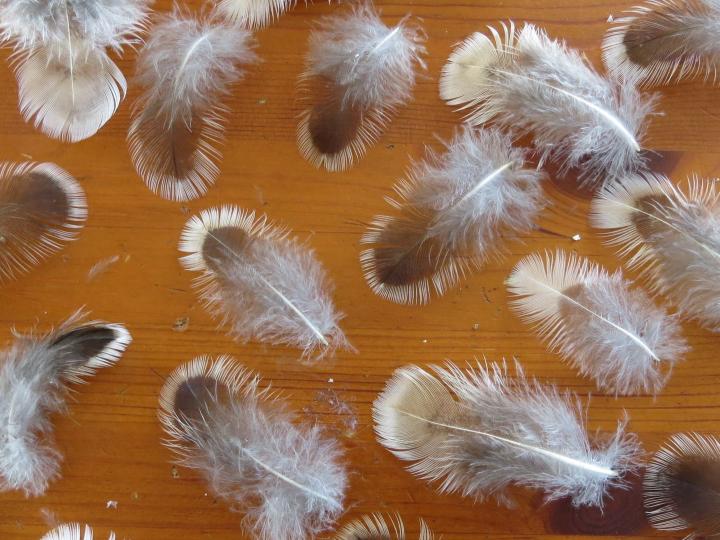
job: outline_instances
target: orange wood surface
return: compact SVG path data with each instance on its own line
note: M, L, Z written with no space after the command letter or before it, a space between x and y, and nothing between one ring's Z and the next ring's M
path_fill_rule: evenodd
M367 512L399 511L413 533L421 516L444 540L557 538L604 533L621 537L648 538L658 536L643 520L638 489L619 495L603 516L588 510L575 511L563 504L543 505L540 494L520 489L515 510L438 493L405 471L402 464L374 440L370 414L372 402L394 369L405 364L518 357L530 374L585 395L594 393L589 408L590 429L612 429L626 409L630 427L651 453L672 433L693 430L712 433L720 428L719 337L686 323L683 330L694 349L676 369L666 389L656 399L646 396L617 399L602 394L554 355L509 311L503 280L520 257L535 250L560 247L584 254L612 269L620 265L612 250L602 245L587 223L588 198L566 191L558 181L545 185L555 205L544 213L540 229L508 245L508 256L464 281L462 286L425 307L398 307L373 295L362 277L358 258L364 223L388 209L383 199L413 157L422 157L425 144L440 147L435 135L448 139L462 119L438 98L438 76L453 45L470 33L502 20L532 21L584 51L599 66L599 46L610 14L618 15L631 2L596 0L377 0L385 20L392 24L408 12L422 18L428 35L428 72L418 83L412 103L401 109L385 134L356 167L345 173L320 172L301 159L294 138L299 106L295 90L312 22L340 7L321 1L297 8L257 35L262 63L250 68L245 80L233 89L221 177L205 198L184 204L165 201L151 193L132 169L125 141L131 105L139 90L133 85L115 117L94 138L72 145L50 140L24 123L18 111L15 78L5 62L0 70L0 160L54 161L75 175L88 193L90 217L78 240L23 278L0 287L0 342L10 342L11 327L47 329L84 305L98 318L127 324L135 341L117 366L102 371L73 395L69 416L56 418L57 443L65 456L61 478L43 497L27 500L19 493L0 494L0 539L9 540L39 539L51 520L90 522L101 540L112 528L121 540L239 539L241 516L211 495L197 473L171 465L172 454L160 444L161 432L156 416L158 394L166 376L178 365L200 354L230 353L255 370L287 397L301 418L322 423L345 447L352 482L342 523ZM297 351L235 342L218 329L191 289L191 274L180 269L176 246L182 226L191 214L224 202L267 213L273 220L289 226L315 250L336 283L335 303L346 315L343 326L359 354L341 353L336 359L309 368L297 362ZM691 173L719 175L720 89L692 81L661 91L659 115L652 117L645 147L659 151L658 166L679 181ZM90 281L87 272L100 260L117 256L118 262ZM119 64L128 77L133 71L136 53L130 50ZM169 1L159 1L156 9L169 10ZM185 330L176 323L188 319Z

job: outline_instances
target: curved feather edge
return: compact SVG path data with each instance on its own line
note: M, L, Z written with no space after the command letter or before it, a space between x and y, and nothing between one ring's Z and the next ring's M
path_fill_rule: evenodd
M43 260L61 249L64 244L77 238L78 230L84 226L88 211L86 197L83 189L73 176L55 164L27 162L20 163L0 162L0 237L4 246L0 253L0 279L9 280L27 272Z
M717 536L720 532L720 441L714 436L695 433L687 434L682 433L673 435L670 439L653 457L647 467L644 480L644 496L645 512L652 526L659 530L674 531L688 529L692 531L684 538L687 540Z
M607 33L603 41L603 60L608 69L614 76L638 82L649 86L666 85L685 79L698 77L711 82L717 82L717 71L720 64L720 46L717 42L717 35L720 30L720 4L711 0L649 0L645 4L631 8L624 17L616 19L615 24Z
M76 523L74 524L63 524L50 531L43 536L41 540L93 540L93 531L87 524L83 529L82 525ZM116 536L112 531L107 540L115 540Z
M264 27L268 25L291 8L296 4L296 0L221 0L216 5L217 12L230 21L234 23L238 23L245 27L255 29Z
M335 540L406 540L406 536L404 524L399 514L392 514L387 516L377 513L364 515L343 527L335 536ZM433 540L434 536L428 527L424 520L420 519L420 527L419 540Z

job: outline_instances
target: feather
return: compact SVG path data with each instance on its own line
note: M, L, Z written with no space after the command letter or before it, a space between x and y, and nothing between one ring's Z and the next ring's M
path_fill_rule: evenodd
M546 204L539 184L544 175L540 171L524 167L525 150L512 147L511 139L496 130L474 130L466 128L458 132L443 156L429 150L425 161L414 164L403 181L395 188L400 200L389 202L399 210L399 217L376 216L361 242L373 246L361 253L361 262L366 279L373 291L382 297L401 304L427 304L433 289L439 296L443 294L469 272L480 267L492 256L498 253L504 236L525 233L532 229L535 219Z
M259 389L260 378L229 357L223 355L213 362L207 357L200 357L178 368L169 378L162 390L160 401L160 420L168 436L165 444L178 454L178 464L198 470L206 478L214 493L240 507L245 513L244 527L263 540L303 540L328 529L342 512L348 474L341 462L342 453L336 441L323 437L320 427L298 424L283 402L269 392L269 388Z
M515 296L512 306L522 320L535 327L536 333L546 341L550 349L559 353L584 376L590 376L601 389L617 394L630 395L644 392L657 394L666 384L673 366L688 349L677 318L658 308L642 290L632 290L620 271L610 274L605 269L585 258L558 251L554 254L546 254L545 259L536 253L519 261L507 281L508 291Z
M0 280L12 278L27 271L58 250L67 242L75 239L87 216L86 198L83 189L71 175L56 165L49 163L6 163L0 163Z
M512 485L544 490L546 502L570 496L575 506L602 506L604 494L612 487L625 487L624 474L635 469L639 448L634 435L624 433L624 422L620 423L615 434L591 444L584 428L584 410L576 396L569 394L561 395L554 386L543 386L533 379L527 379L517 362L515 378L509 376L505 364L479 365L464 371L449 362L446 367L432 367L432 373L413 365L397 370L373 405L373 417L378 440L399 459L416 462L407 468L424 481L439 482L438 489L441 493L458 493L482 501L492 496L507 506L514 504L507 490Z
M245 342L252 340L303 349L303 360L318 360L333 354L337 348L351 348L337 322L343 317L335 309L330 295L332 288L325 271L316 258L314 252L290 237L288 231L275 227L263 216L256 219L255 214L233 206L224 206L206 210L188 221L182 233L178 250L187 254L179 260L188 271L202 272L195 282L201 297L212 313L231 326L231 335Z
M215 8L219 14L231 21L248 28L260 28L266 26L295 5L296 0L219 0Z
M321 20L319 26L310 36L306 68L300 79L300 90L307 107L301 116L297 134L299 149L303 156L314 165L332 171L344 170L352 166L380 136L390 121L396 109L409 101L415 84L416 66L426 67L421 58L426 52L423 45L424 35L420 28L408 23L407 17L391 28L383 24L370 2L360 2L349 14L328 16Z
M665 176L646 173L627 178L615 186L609 186L597 195L593 202L591 216L593 226L607 231L608 243L619 246L621 255L628 256L630 266L642 270L647 277L652 291L668 297L686 317L698 320L705 328L720 332L720 197L715 180L693 178L688 181L688 193L684 193Z
M610 72L616 76L645 83L649 85L667 84L684 79L699 76L715 81L720 60L720 46L717 36L720 31L720 2L716 0L647 0L643 5L632 8L625 17L617 19L605 38L603 44L603 59Z
M100 369L115 364L131 342L131 335L122 325L97 322L79 323L84 314L78 311L56 330L42 336L18 336L12 347L0 353L0 491L22 489L28 497L42 495L51 481L58 477L62 455L53 445L51 415L66 410L65 400L68 390L66 385L80 383Z
M393 515L386 519L382 514L373 514L369 515L365 515L344 526L336 535L335 540L406 540L406 537L404 525L399 515ZM433 540L434 536L422 518L420 522L421 529L418 538L420 540Z
M223 138L227 109L220 101L229 93L231 85L239 80L244 73L240 66L255 61L257 57L252 50L254 40L248 31L212 18L196 19L176 9L173 13L160 17L147 43L140 53L137 78L145 90L134 106L128 137L131 158L138 173L153 192L166 199L184 201L201 197L219 176L220 144Z
M137 43L149 12L149 0L49 0L41 2L22 0L6 0L0 3L0 41L14 46L21 112L25 120L50 137L71 142L79 141L92 136L113 116L126 93L126 79L107 53L108 48L119 54L123 47Z
M79 523L61 525L44 535L41 540L93 540L93 531L89 526L85 525L84 529ZM115 534L111 532L108 540L115 540Z
M561 172L578 167L583 184L594 184L633 172L645 164L641 152L641 143L645 129L645 120L654 107L654 98L643 97L631 83L606 80L593 70L582 55L559 41L551 40L544 31L530 24L517 31L513 25L502 25L502 32L490 27L491 38L479 33L474 34L456 48L443 70L440 86L441 97L450 104L472 110L466 120L473 125L480 125L492 120L498 126L513 132L518 137L531 134L542 165L549 160L561 164Z
M714 436L693 433L673 435L667 444L657 452L647 467L644 482L644 499L646 514L651 524L657 529L673 531L692 529L691 533L686 536L686 540L716 536L720 534L720 441Z

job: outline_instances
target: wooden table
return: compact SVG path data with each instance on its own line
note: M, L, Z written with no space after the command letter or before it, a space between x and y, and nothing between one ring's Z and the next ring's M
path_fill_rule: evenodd
M509 245L510 255L463 282L462 286L424 308L395 306L373 295L364 282L358 260L360 237L369 218L388 209L383 199L413 157L422 157L424 145L440 146L434 136L449 138L462 119L438 98L438 74L455 42L500 20L533 21L582 50L599 66L599 47L610 14L618 15L631 2L586 0L378 0L386 21L396 21L409 11L424 19L429 49L428 75L419 81L413 102L401 110L384 136L352 171L336 174L318 171L301 159L296 147L296 79L302 68L309 28L320 16L341 8L322 2L300 7L257 35L262 60L234 90L221 177L205 198L185 204L165 201L150 193L132 169L125 141L136 86L111 122L97 136L73 146L50 140L23 122L17 110L16 86L10 68L0 69L0 144L3 160L53 161L75 174L89 195L90 218L78 241L25 277L0 288L0 340L9 342L11 327L46 329L84 304L97 318L127 323L135 340L120 363L77 389L69 416L56 419L58 445L64 454L63 477L42 497L27 501L19 492L0 495L0 537L4 540L39 539L52 520L91 522L101 540L113 528L120 539L147 540L241 539L240 516L211 495L196 473L171 465L171 453L160 444L161 432L156 416L158 393L167 375L178 365L200 354L231 353L282 391L303 418L324 424L342 440L352 474L345 522L368 511L399 511L413 533L421 516L446 540L490 538L561 538L568 534L614 534L620 537L649 538L656 535L642 517L638 489L617 498L602 518L596 511L574 511L564 504L543 506L540 494L518 490L518 507L512 510L437 493L404 470L403 464L375 442L370 415L372 402L393 370L403 364L519 357L529 373L584 395L594 392L589 412L590 429L612 429L625 409L649 453L655 450L670 433L684 431L714 432L720 428L718 338L690 323L683 327L693 348L660 396L617 399L596 393L591 381L580 378L509 312L503 281L518 258L532 251L559 247L585 254L612 269L620 263L611 250L602 246L586 221L588 201L549 182L546 190L556 204L542 216L541 229ZM191 274L179 268L177 246L179 231L190 215L222 202L257 210L289 226L314 248L336 282L335 304L348 315L342 325L359 351L311 368L298 364L296 351L236 343L219 331L191 288ZM720 136L720 91L698 81L663 90L659 108L665 113L652 119L646 146L663 152L660 167L682 180L687 174L717 175L720 163L716 142ZM99 261L115 256L119 260L90 281L87 272ZM136 54L129 51L120 67L131 75ZM170 2L162 0L156 9L167 10Z

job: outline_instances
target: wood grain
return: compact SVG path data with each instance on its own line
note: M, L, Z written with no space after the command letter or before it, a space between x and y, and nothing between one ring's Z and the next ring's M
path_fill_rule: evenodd
M23 122L17 110L16 86L10 68L0 69L0 146L3 160L54 161L78 177L89 195L90 218L79 240L30 274L0 288L0 341L9 342L11 329L48 328L84 304L98 318L128 324L135 341L121 362L77 390L68 416L56 419L58 445L64 454L63 476L44 497L26 501L20 493L0 494L0 539L37 539L47 530L49 518L93 523L98 539L114 528L121 539L240 539L240 516L209 494L195 473L171 466L171 453L160 445L161 432L156 417L157 396L165 377L179 364L201 354L231 353L283 392L303 417L323 423L343 441L352 473L346 521L368 511L399 511L414 532L420 516L445 540L563 538L570 534L644 538L655 537L642 515L638 488L619 495L604 515L559 504L543 506L539 494L518 490L518 507L510 510L453 496L442 496L414 478L373 439L370 404L392 371L403 364L518 356L529 373L585 395L594 392L589 412L590 429L612 429L626 410L647 451L654 451L670 433L689 430L712 432L720 428L718 338L690 323L683 326L694 350L677 369L661 396L617 399L596 393L593 385L555 357L509 312L503 281L518 258L534 250L559 247L574 250L614 269L619 263L612 251L602 246L586 222L587 200L560 182L547 184L555 205L543 215L541 229L510 245L508 257L466 280L462 286L424 308L398 307L373 296L362 278L358 257L363 224L386 209L383 197L413 157L421 157L424 144L439 146L433 135L449 138L462 117L440 102L437 89L439 71L455 42L500 20L533 21L582 50L599 65L599 45L610 14L619 14L631 2L586 0L378 0L388 23L410 11L423 19L429 38L428 73L418 84L414 101L400 111L388 131L355 168L339 175L318 171L302 160L296 148L296 79L301 70L310 26L319 16L341 8L319 1L307 7L302 5L257 36L263 63L251 69L233 93L221 177L206 197L186 205L164 201L150 193L133 171L124 140L136 87L101 134L72 146L47 139ZM287 224L314 247L336 282L335 302L347 315L343 325L358 352L312 368L298 365L296 351L237 344L218 330L191 290L191 275L180 268L176 246L181 228L191 213L223 202L267 212L273 220ZM696 82L661 91L660 114L652 119L647 146L658 152L657 166L679 180L692 173L708 176L720 174L720 90ZM117 255L120 260L90 282L86 274L96 262ZM120 66L130 76L136 54L129 53ZM168 0L157 3L160 10L169 9Z

